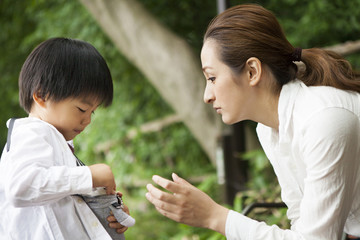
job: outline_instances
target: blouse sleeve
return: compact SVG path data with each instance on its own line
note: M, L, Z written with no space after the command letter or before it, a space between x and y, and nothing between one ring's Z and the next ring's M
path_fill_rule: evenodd
M304 185L303 196L300 206L300 215L295 226L291 226L291 230L285 230L281 229L276 226L269 226L262 222L255 221L236 212L230 211L226 223L226 238L232 240L238 239L245 240L268 240L285 239L289 240L302 239L310 240L329 239L341 239L345 223L353 201L359 167L358 158L360 153L359 149L360 143L360 139L359 135L360 131L359 120L357 116L347 110L339 108L329 108L317 113L306 122L302 131L302 140L299 146L306 166L306 176L304 180Z
M23 207L35 205L41 205L56 201L66 196L88 192L92 190L92 179L90 169L87 167L66 166L63 164L59 164L59 159L64 157L64 152L55 149L54 144L59 144L59 142L54 141L54 137L38 128L32 129L21 128L13 131L11 147L10 152L7 154L5 166L6 170L5 184L5 193L9 200L17 207ZM55 146L61 148L61 146Z

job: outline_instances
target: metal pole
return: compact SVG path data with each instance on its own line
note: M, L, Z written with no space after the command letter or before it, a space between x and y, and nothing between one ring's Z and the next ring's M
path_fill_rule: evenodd
M219 14L224 11L225 11L225 10L227 7L227 0L217 0L217 6L218 14Z

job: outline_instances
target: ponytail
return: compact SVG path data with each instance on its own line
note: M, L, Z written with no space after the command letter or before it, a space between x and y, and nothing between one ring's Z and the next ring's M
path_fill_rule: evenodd
M353 70L351 65L348 61L343 58L338 54L332 51L315 48L303 50L301 60L304 63L305 67L304 69L298 71L297 78L304 82L308 86L331 86L339 89L346 90L352 90L360 93L360 73Z

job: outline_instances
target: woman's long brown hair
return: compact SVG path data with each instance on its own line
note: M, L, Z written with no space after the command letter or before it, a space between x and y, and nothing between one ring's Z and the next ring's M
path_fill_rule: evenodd
M240 73L246 61L251 57L256 57L264 64L269 66L277 81L276 91L279 91L283 85L296 78L302 81L308 86L330 86L346 90L351 90L360 92L360 73L353 70L349 62L334 52L329 51L317 48L303 49L301 59L305 66L303 70L298 70L297 65L293 62L292 55L295 49L286 38L281 26L272 12L256 4L245 4L233 7L226 10L211 21L205 34L204 38L204 42L209 39L215 40L219 47L219 54L222 61L231 68L234 73Z

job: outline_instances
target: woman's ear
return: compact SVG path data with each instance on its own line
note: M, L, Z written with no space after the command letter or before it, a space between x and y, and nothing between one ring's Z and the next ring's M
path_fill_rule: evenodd
M44 97L42 96L41 96L40 92L34 92L32 97L33 97L34 102L41 107L45 107L45 103L46 101Z
M246 61L247 77L248 75L249 85L252 86L257 86L261 79L262 67L261 62L258 58L252 57Z

